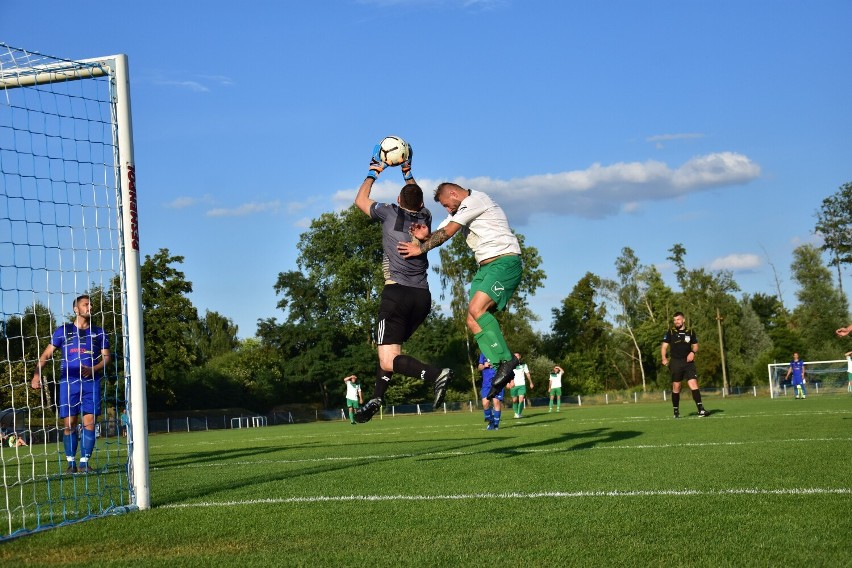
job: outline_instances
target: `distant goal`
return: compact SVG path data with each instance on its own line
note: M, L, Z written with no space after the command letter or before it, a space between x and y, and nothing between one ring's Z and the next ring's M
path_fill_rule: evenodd
M811 361L804 361L804 372L808 394L847 392L847 360ZM789 379L785 379L789 367L789 363L768 364L768 375L771 397L776 398L788 396L795 396Z

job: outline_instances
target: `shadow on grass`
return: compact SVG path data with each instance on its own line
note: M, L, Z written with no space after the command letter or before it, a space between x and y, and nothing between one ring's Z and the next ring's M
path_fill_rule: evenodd
M495 453L504 453L508 456L516 457L530 451L545 448L552 448L556 449L561 446L563 451L574 451L591 449L598 446L615 443L635 438L643 434L639 431L629 430L614 430L610 428L597 428L574 432L567 432L551 438L531 443L522 442L511 448L503 447L490 450Z
M431 448L421 451L411 450L411 446L404 440L388 441L404 449L399 453L385 456L380 455L331 458L321 458L322 463L309 464L317 459L293 460L302 462L294 469L282 466L282 470L271 472L266 468L259 468L256 474L245 476L242 469L238 480L228 475L219 475L214 478L194 482L188 481L157 506L169 505L190 501L203 500L206 496L282 481L293 480L302 477L335 473L357 468L406 459L456 459L464 455L488 452L482 449L470 450L486 442L494 442L498 439L484 436L462 440L454 439L440 440L430 439ZM176 465L172 460L157 460L170 469L178 468L189 465L220 464L224 469L233 466L228 460L250 457L255 457L281 452L282 447L259 448L255 447L220 451L198 452L182 455L184 464ZM433 444L447 442L443 448L437 450Z
M413 459L423 463L464 458L477 454L495 454L510 457L517 457L538 449L551 449L564 452L582 450L619 442L637 437L642 432L605 428L598 428L574 432L566 432L544 440L530 443L520 429L517 436L506 436L499 432L490 432L464 438L415 438L404 440L370 441L371 446L387 443L400 447L400 451L389 455L344 455L321 458L287 458L286 447L279 446L197 451L166 459L159 459L152 463L153 468L172 469L190 466L207 468L221 465L223 474L212 476L203 474L191 479L189 475L182 486L175 488L159 505L203 500L212 495L239 492L244 489L313 476L336 474L359 476L358 469L382 463ZM233 462L247 459L269 460L269 464L247 473L244 468L237 468L240 472L231 476L226 469L234 466ZM547 416L516 422L507 430L511 433L514 427L538 425L560 421L560 418ZM310 443L313 449L324 446L336 447L340 444ZM280 468L275 465L275 454L283 460ZM428 445L418 450L419 441ZM303 449L305 444L298 444L298 449Z

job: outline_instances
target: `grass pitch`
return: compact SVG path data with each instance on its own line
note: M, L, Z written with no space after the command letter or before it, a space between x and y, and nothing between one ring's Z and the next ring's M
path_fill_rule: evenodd
M506 411L499 431L486 431L481 411L389 417L353 427L346 421L154 436L150 437L152 510L105 518L42 532L0 544L1 565L31 566L399 566L849 566L852 559L852 396L812 397L806 399L704 398L711 417L697 418L692 400L682 400L683 418L674 421L669 403L562 407L560 414L533 406L519 421Z

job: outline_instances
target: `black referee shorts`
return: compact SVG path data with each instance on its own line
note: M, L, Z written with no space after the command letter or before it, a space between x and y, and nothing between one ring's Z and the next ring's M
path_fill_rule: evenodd
M376 340L378 345L400 345L410 338L427 317L431 308L431 292L427 289L417 288L396 284L390 284L384 286L381 298L376 333Z
M684 359L671 359L669 363L669 369L672 382L681 382L684 380L697 379L697 370L694 362L689 362Z

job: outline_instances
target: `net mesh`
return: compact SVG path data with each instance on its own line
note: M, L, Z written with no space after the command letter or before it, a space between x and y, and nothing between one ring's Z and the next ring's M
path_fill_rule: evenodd
M112 78L101 63L72 62L0 44L0 327L0 431L3 441L0 457L4 497L0 499L0 538L96 516L128 504L127 446L122 435L120 414L125 403L123 349L123 297L121 276L120 197ZM92 311L91 325L104 328L114 354L101 382L101 412L96 418L97 441L90 463L97 473L75 476L64 475L63 422L55 412L60 363L58 354L43 368L43 389L33 389L30 384L39 356L51 340L54 328L73 319L72 302L81 294L91 295Z

